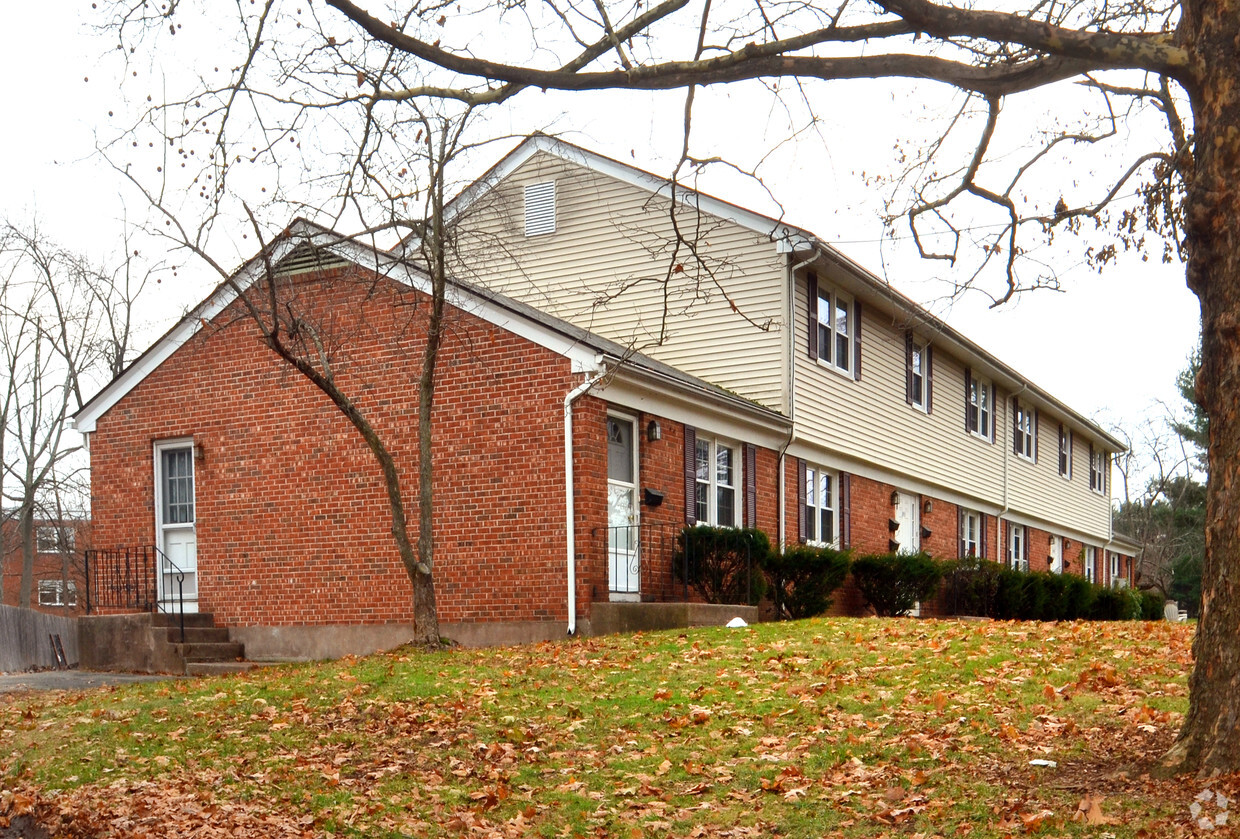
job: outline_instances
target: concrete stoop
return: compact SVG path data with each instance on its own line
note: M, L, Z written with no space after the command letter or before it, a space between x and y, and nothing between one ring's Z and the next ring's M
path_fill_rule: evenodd
M174 657L182 663L182 671L189 675L195 675L190 668L206 664L235 664L244 659L245 652L243 644L230 641L228 628L215 626L213 615L206 613L184 614L184 627L182 631L182 617L175 614L157 613L152 615L152 627L157 635L162 629L164 643L168 644Z
M78 641L82 669L139 673L160 673L187 674L191 665L236 663L245 657L245 644L230 641L229 629L215 626L213 616L205 613L185 614L183 638L180 616L160 613L130 613L120 615L83 617L78 620Z

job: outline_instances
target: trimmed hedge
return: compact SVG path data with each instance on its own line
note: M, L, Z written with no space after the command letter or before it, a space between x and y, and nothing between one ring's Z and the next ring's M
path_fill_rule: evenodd
M1092 583L1077 575L1021 571L1001 566L993 561L969 558L946 563L947 596L946 607L958 615L972 615L1007 620L1030 620L1047 621L1084 619L1101 620L1162 619L1164 602L1160 596L1127 588L1114 589Z
M1141 591L1141 620L1161 620L1165 618L1165 607L1166 599L1163 594L1151 590Z
M689 582L709 604L757 604L766 592L766 580L761 570L769 561L771 550L769 540L764 532L755 528L736 528L699 525L683 528L678 535L673 563L674 573L678 580L684 580L687 569Z
M823 547L797 546L788 548L781 554L772 550L767 556L764 566L773 593L777 614L781 619L785 614L791 619L801 619L821 615L829 609L833 601L831 595L842 584L848 573L851 563L850 552Z
M924 552L916 554L887 554L865 555L854 560L852 566L853 578L863 595L879 616L905 615L920 601L929 600L934 594L944 574L943 566Z

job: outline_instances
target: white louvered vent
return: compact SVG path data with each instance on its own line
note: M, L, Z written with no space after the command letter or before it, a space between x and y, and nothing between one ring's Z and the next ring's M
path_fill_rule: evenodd
M276 274L280 276L290 276L315 271L320 271L345 265L346 261L329 252L317 249L306 244L297 247L276 266Z
M525 186L524 196L525 236L533 236L553 233L556 229L556 208L555 183L552 181Z

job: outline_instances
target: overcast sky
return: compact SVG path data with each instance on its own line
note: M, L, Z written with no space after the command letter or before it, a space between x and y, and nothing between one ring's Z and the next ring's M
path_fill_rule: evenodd
M781 149L762 168L763 179L791 223L811 230L930 309L1041 386L1105 425L1122 425L1133 433L1161 400L1176 403L1174 380L1196 343L1199 307L1185 285L1182 265L1128 259L1100 274L1081 265L1079 242L1039 252L1037 258L1055 267L1065 292L1034 292L993 311L981 294L949 302L944 297L945 263L918 260L907 236L885 241L879 215L889 190L866 184L865 177L893 171L896 139L925 131L926 103L891 86L857 83L815 104L822 121L817 132ZM9 37L0 55L7 127L0 135L0 214L17 223L38 217L47 233L102 258L117 250L126 208L142 205L94 153L97 139L112 139L117 128L107 111L116 106L119 81L107 60L108 38L88 31L77 16L82 4L46 0L40 3L6 4L4 19ZM530 92L522 94L524 107L496 128L520 132L548 126L568 140L666 175L680 145L682 99L679 94L588 94L565 99ZM719 89L700 96L695 125L696 151L733 157L748 166L771 149L763 125L778 120L751 88ZM143 310L151 339L218 282L212 274L190 270L166 277L153 291ZM725 176L708 180L709 191L766 213L780 212L751 181ZM235 261L249 252L239 241ZM1064 170L1066 184L1078 176Z

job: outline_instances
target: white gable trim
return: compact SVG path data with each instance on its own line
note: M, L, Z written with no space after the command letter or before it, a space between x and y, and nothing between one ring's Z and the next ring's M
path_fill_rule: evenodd
M260 276L266 264L261 254L247 262L229 281L221 285L84 406L71 420L72 427L84 434L95 431L98 419L135 388L196 334L203 326L237 299L236 287L244 290ZM596 370L598 351L553 329L523 316L478 293L450 284L445 301L457 308L568 359L574 374ZM425 274L387 254L300 219L290 227L288 234L268 249L271 264L277 263L298 246L307 242L358 266L371 270L424 293L430 294L430 280Z

